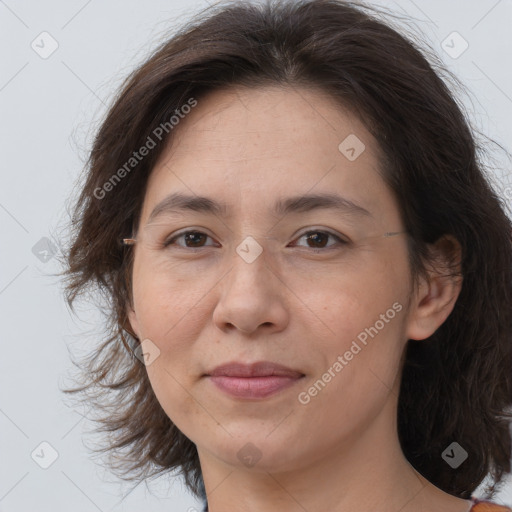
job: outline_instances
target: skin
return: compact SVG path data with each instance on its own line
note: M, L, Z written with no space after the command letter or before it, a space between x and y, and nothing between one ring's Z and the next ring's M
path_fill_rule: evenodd
M402 354L408 339L427 339L444 321L452 310L462 283L432 272L413 290L405 236L382 237L383 233L404 231L398 205L379 174L379 146L358 118L316 89L267 87L250 89L236 88L209 93L175 129L173 146L168 146L149 177L136 244L133 272L133 307L129 311L130 325L141 341L149 339L160 354L146 367L154 392L168 416L197 447L211 512L234 510L253 512L378 510L382 512L468 511L470 503L444 493L420 476L405 459L398 442L396 416ZM204 374L224 362L241 361L247 363L264 360L281 363L306 375L291 387L269 398L257 400L236 399L221 392ZM334 192L366 208L373 216L366 218L327 209L278 217L269 211L276 199L314 192ZM310 388L349 348L360 332L371 326L397 302L403 307L331 381L304 406L297 396ZM230 211L226 218L199 212L171 212L147 223L152 208L173 191L204 196L228 203ZM352 162L337 147L351 133L365 143L365 150ZM264 250L251 264L240 257L235 248L251 235ZM193 228L208 235L191 244L182 236L175 244L163 249L160 243L183 228ZM335 238L324 239L320 245L309 242L304 233L313 229L333 232L352 241L348 246L338 245ZM441 264L457 243L449 239L432 249ZM260 458L254 466L244 464L237 455L246 453L249 442Z

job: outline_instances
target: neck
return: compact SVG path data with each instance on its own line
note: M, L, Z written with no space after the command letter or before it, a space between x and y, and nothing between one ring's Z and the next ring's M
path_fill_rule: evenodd
M307 464L299 465L296 460L291 467L274 471L267 467L258 469L258 464L251 468L229 464L205 450L198 447L199 456L208 499L209 512L224 512L235 508L247 512L296 512L327 510L334 512L370 511L389 512L415 512L419 510L441 510L465 512L469 509L470 502L449 495L434 486L416 472L403 455L397 435L396 414L396 394L390 393L390 398L380 413L363 431L354 432L353 439L345 439L338 447L330 447L328 453L311 454Z

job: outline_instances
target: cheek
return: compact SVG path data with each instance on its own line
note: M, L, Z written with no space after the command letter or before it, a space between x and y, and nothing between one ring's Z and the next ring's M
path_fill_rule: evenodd
M361 259L360 263L337 268L323 274L318 274L306 284L306 277L296 284L295 289L299 290L298 295L322 325L324 331L341 340L349 340L356 336L360 330L371 326L396 303L404 305L408 299L409 276L407 262L400 253L393 256ZM391 319L396 325L395 316L399 318L406 315L398 315L396 310L391 309L385 320Z
M155 396L167 416L178 429L193 440L190 434L197 431L202 432L212 428L210 416L205 415L205 410L195 396L193 384L185 368L175 367L164 353L160 358L147 367L148 377Z
M317 338L310 342L323 354L322 366L317 366L318 373L310 381L322 380L317 387L328 381L329 392L324 395L324 400L341 402L346 411L361 410L373 403L375 407L391 390L399 371L400 360L404 346L404 326L406 322L406 307L408 284L408 268L400 255L395 255L396 266L391 265L390 259L383 258L349 273L334 274L330 280L326 280L323 287L310 292L308 299L310 310L314 312L321 330Z
M358 432L381 411L393 391L394 384L399 374L399 365L402 349L400 315L404 310L398 313L392 308L386 323L378 317L368 320L362 311L356 319L345 322L338 321L340 336L333 342L333 338L321 348L326 356L325 361L307 381L302 391L301 404L308 403L299 406L308 417L307 421L311 430L327 433L337 432L332 436L347 440L351 433ZM388 310L384 306L383 315Z
M200 336L201 327L199 301L201 296L183 282L160 275L155 278L155 274L151 272L134 274L134 301L141 340L149 339L156 347L157 357L146 368L150 382L157 399L168 416L180 429L185 427L180 420L198 415L197 402L185 391L192 388L196 370L192 363L197 340Z
M192 390L199 371L193 363L197 348L197 341L203 328L201 320L205 313L201 311L201 295L200 290L180 279L173 279L157 273L157 278L153 272L141 273L134 280L134 302L142 338L151 340L158 348L158 356L146 368L152 388L158 401L169 418L181 431L188 431L190 427L188 418L200 418L201 412L197 402L188 390Z
M197 334L200 326L198 319L205 295L211 287L205 277L190 278L190 271L188 279L182 272L172 271L164 265L155 266L154 262L148 263L143 254L134 267L134 303L141 334L145 338L149 338L157 343L163 353L171 349L179 352L182 346L188 346Z

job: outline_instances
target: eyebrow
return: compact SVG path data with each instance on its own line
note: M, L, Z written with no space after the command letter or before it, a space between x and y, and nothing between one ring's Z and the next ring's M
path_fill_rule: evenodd
M371 213L366 209L350 200L336 194L330 193L323 194L313 194L291 197L277 200L272 209L273 213L279 216L283 216L292 213L302 213L320 209L330 209L349 214L365 217L372 217ZM151 222L158 216L168 213L183 211L192 211L216 215L222 217L226 217L229 212L229 208L227 204L220 202L204 196L193 196L180 193L173 193L166 197L156 205L149 216L147 223Z

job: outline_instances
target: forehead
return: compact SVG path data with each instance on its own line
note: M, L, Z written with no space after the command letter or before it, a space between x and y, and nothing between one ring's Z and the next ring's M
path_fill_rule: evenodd
M379 175L379 151L377 143L358 117L320 90L274 86L254 88L233 88L214 91L197 100L198 104L174 129L172 143L165 149L150 176L146 194L143 218L147 218L152 207L174 191L203 196L214 196L228 205L232 200L249 202L255 207L264 209L264 201L271 196L279 197L303 195L307 192L343 192L343 196L371 208L384 199L385 186ZM357 151L356 159L347 158L345 141Z
M353 134L365 140L370 153L377 149L376 142L356 115L317 87L309 89L283 86L268 86L256 88L234 87L213 91L198 100L198 105L182 120L177 128L174 141L162 157L178 159L186 156L191 149L213 151L212 156L222 157L226 152L231 158L237 156L241 159L269 158L282 156L297 157L306 152L317 153L329 148L327 157L338 152L338 145L346 136ZM301 142L300 148L294 145Z

